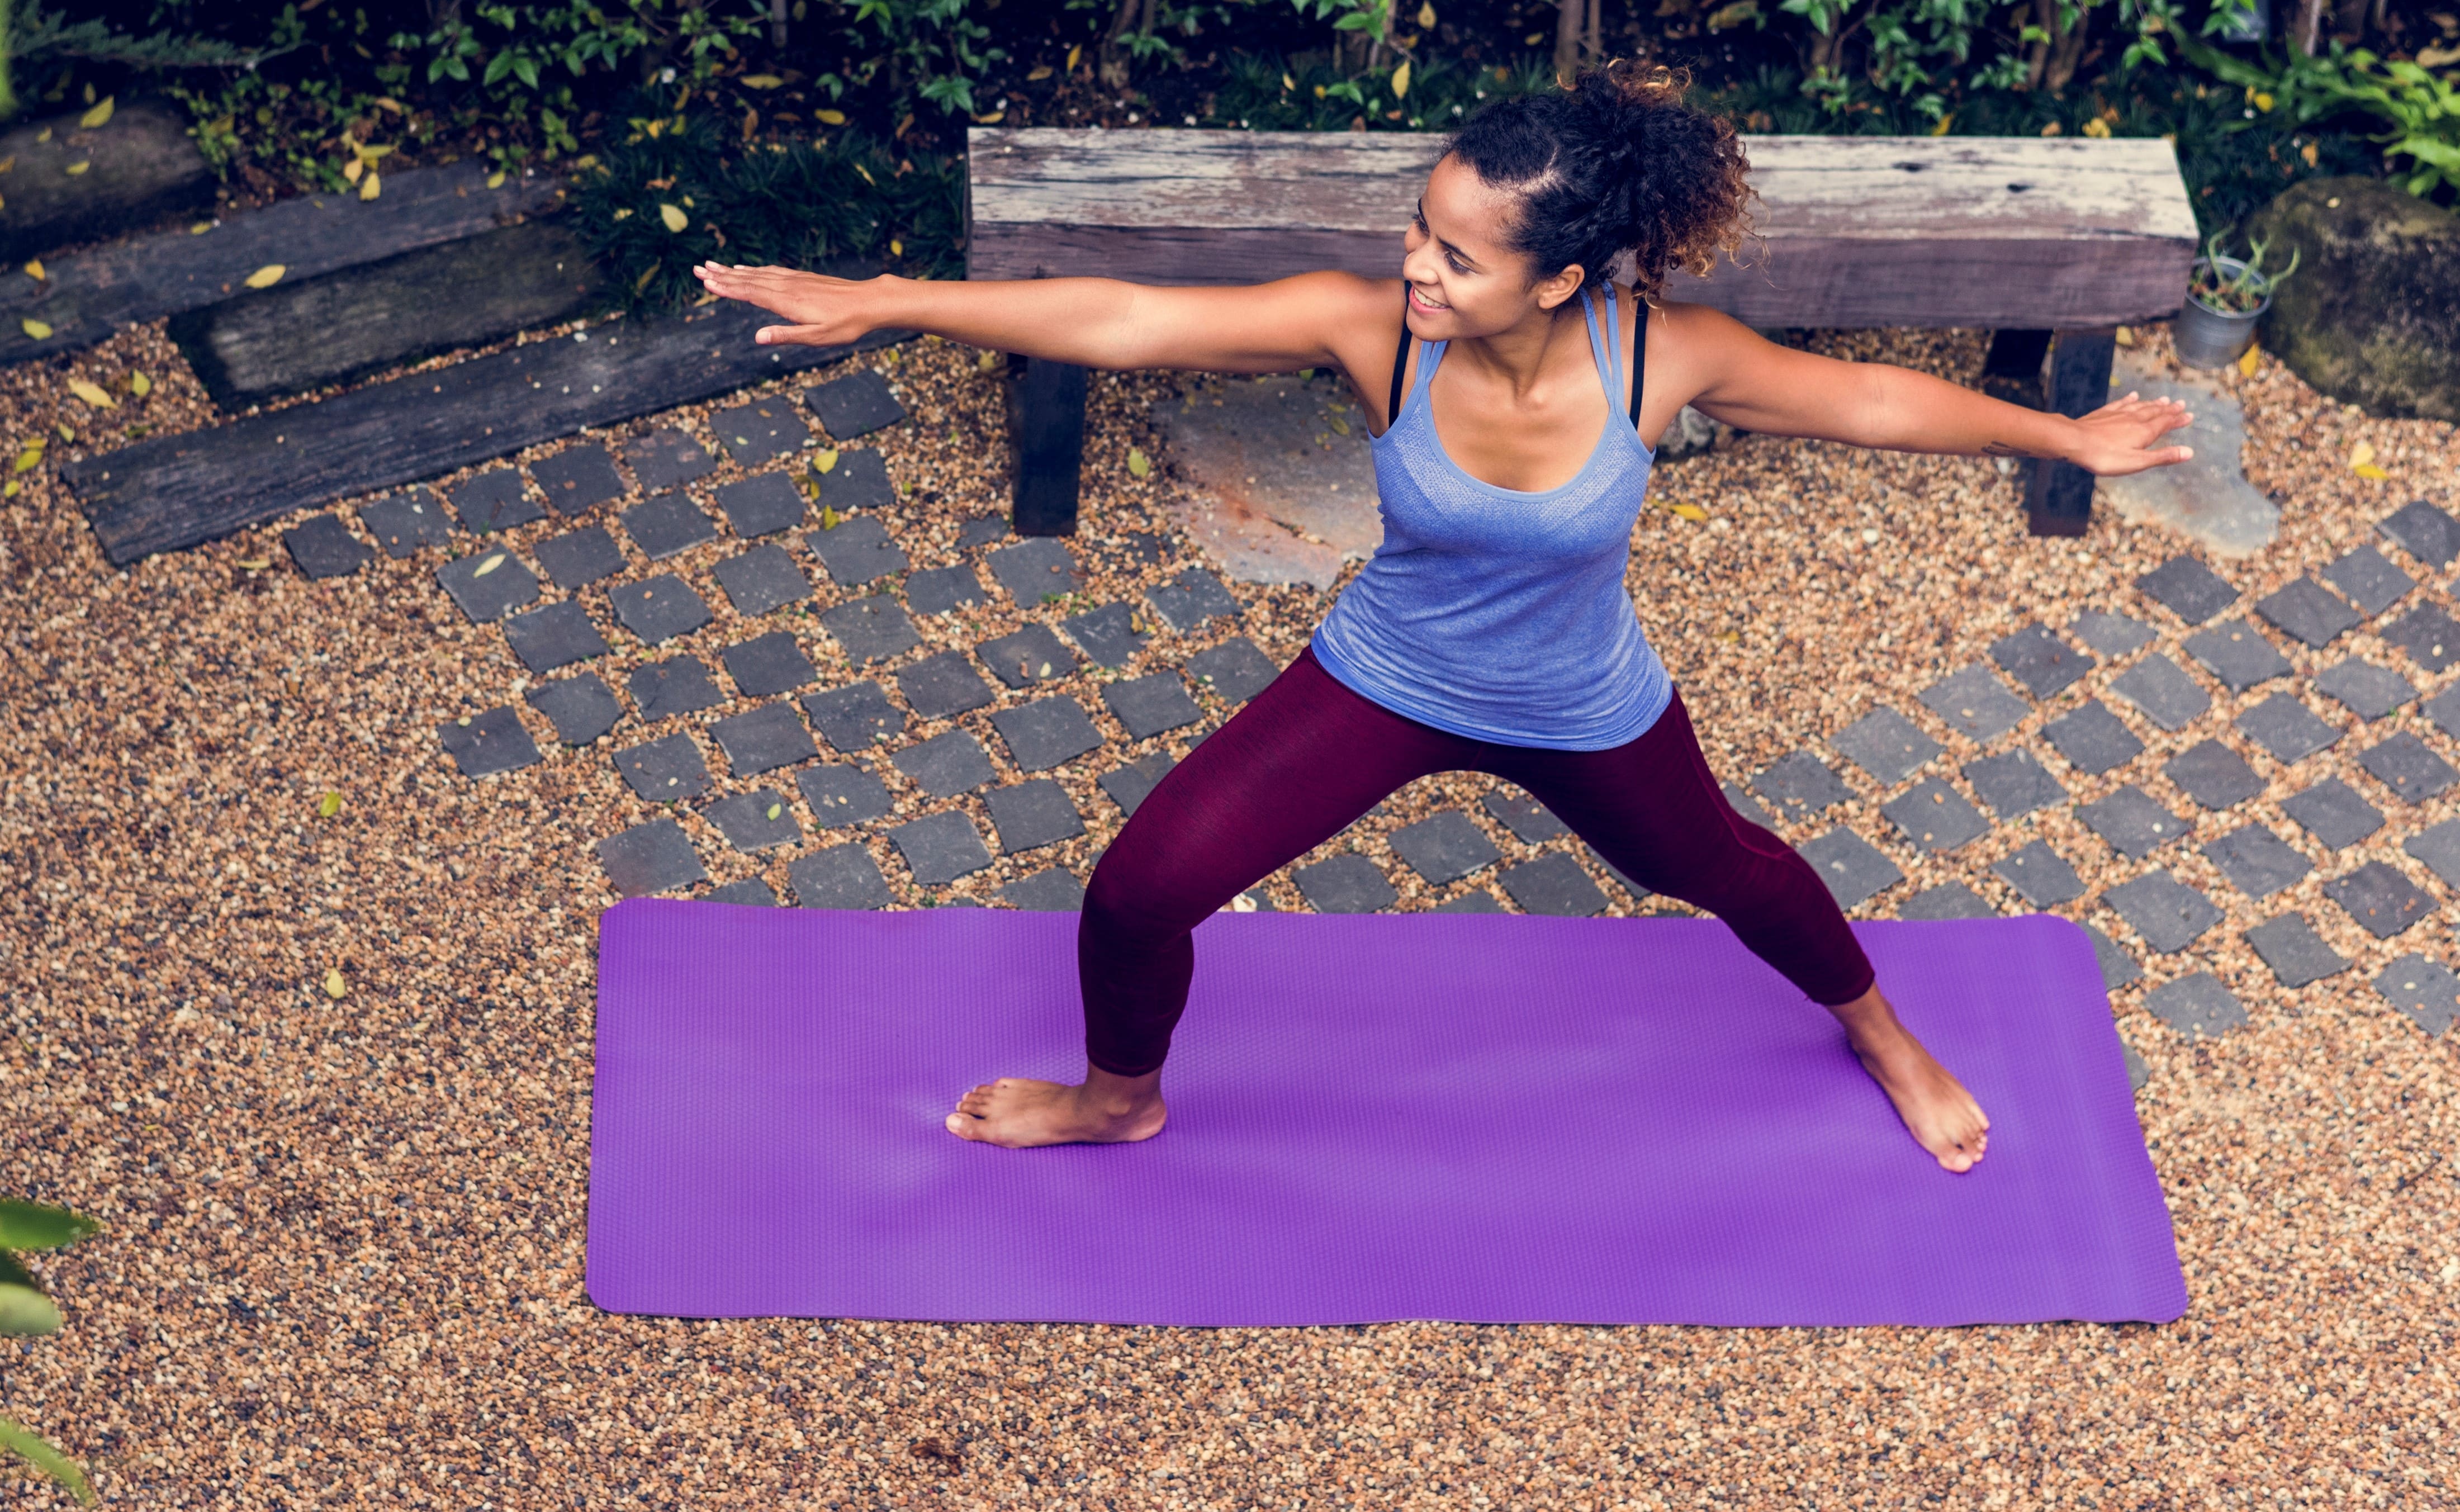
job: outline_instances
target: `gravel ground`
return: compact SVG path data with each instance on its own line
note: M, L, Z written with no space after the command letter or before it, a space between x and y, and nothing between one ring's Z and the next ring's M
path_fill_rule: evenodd
M1987 862L2038 834L2077 863L2088 892L2060 910L2107 928L2149 971L2112 995L2122 1033L2152 1068L2139 1106L2174 1213L2194 1303L2175 1326L1742 1331L1437 1325L1279 1331L658 1321L599 1314L582 1290L595 916L611 902L592 843L647 817L598 748L555 747L498 629L466 624L434 586L435 553L316 584L292 571L275 528L112 572L44 459L0 507L7 926L0 933L7 1123L23 1191L97 1215L102 1235L43 1264L70 1323L4 1355L0 1405L74 1451L109 1500L159 1506L1355 1507L2443 1506L2460 1503L2449 1437L2460 1247L2451 1154L2455 1037L2429 1038L2366 985L2404 951L2449 957L2451 906L2391 942L2363 933L2320 890L2359 858L2382 858L2446 897L2396 841L2460 808L2460 796L2408 806L2369 844L2333 856L2278 816L2277 800L2330 771L2363 787L2356 738L2286 771L2227 722L2281 684L2234 695L2201 673L2215 714L2173 735L2130 717L2151 754L2101 778L2067 769L2031 734L2187 630L2131 586L2178 543L2105 519L2082 542L2028 540L2014 481L1987 461L1864 456L1818 444L1752 437L1662 470L1659 503L1635 539L1634 591L1720 768L1736 778L1806 746L1844 774L1854 797L1788 839L1847 821L1908 874L1856 912L1887 917L1919 887L1954 880L2014 910ZM2153 956L2098 899L2139 871L2054 810L1938 858L1898 843L1873 785L1825 741L1876 704L1894 706L1948 748L1945 776L1980 750L1922 709L1916 694L2030 619L2060 627L2087 607L2141 618L2160 639L2033 708L2016 735L2082 799L2132 779L2212 838L2259 817L2318 863L2306 881L2258 905L2185 846L2159 859L2227 912L2191 951ZM2460 511L2451 426L2363 419L2266 360L2245 380L2252 480L2287 500L2280 543L2221 571L2252 599L2370 539L2375 521L2417 497ZM877 438L910 495L885 515L919 568L954 559L959 521L1000 507L998 385L969 352L926 342L875 357L917 418ZM1158 582L1190 561L1166 525L1173 473L1142 416L1171 379L1097 379L1088 437L1087 603ZM9 437L51 436L53 459L95 439L73 374L120 395L111 426L193 427L202 398L158 330L139 330L63 364L0 373ZM510 700L550 755L540 766L474 783L439 751L436 723ZM1384 837L1491 784L1452 777L1418 784L1335 843L1374 857L1418 908L1487 884L1417 884ZM2165 756L2211 734L2245 753L2268 788L2224 814L2198 811L2159 775ZM2282 990L2237 933L2296 906L2356 968L2299 991ZM1118 821L1093 761L1060 770L1089 833L955 884L973 899L1056 859L1081 875ZM2221 1037L2188 1038L2150 1015L2147 990L2199 969L2227 983L2251 1021ZM1814 334L1826 350L1975 375L1979 334ZM1241 590L1246 633L1286 662L1324 607L1307 589ZM2378 621L2319 653L2281 640L2301 678L2350 650L2443 688L2377 636ZM1063 607L925 621L926 649L967 645ZM725 850L698 816L680 816L721 884L785 865ZM1219 628L1156 642L1130 670L1175 665ZM2460 757L2413 705L2391 721ZM870 836L903 905L927 900ZM2359 478L2347 458L2364 439L2388 479ZM48 1490L0 1478L12 1504L48 1505ZM1598 873L1617 913L1655 908ZM813 632L823 685L852 675ZM1095 670L1058 685L1101 710ZM2442 575L2385 546L2442 602ZM1508 859L1534 851L1477 816ZM724 546L661 564L697 571Z

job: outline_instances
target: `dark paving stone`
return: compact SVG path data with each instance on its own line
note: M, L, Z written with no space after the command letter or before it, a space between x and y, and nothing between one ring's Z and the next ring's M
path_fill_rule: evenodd
M1237 637L1195 654L1187 663L1188 672L1233 707L1248 701L1278 678L1281 670L1250 638Z
M2150 1074L2149 1065L2132 1046L2122 1043L2122 1051L2126 1069L2131 1091L2140 1093L2149 1081Z
M620 512L623 526L637 546L651 560L664 560L719 537L717 525L686 495L677 491L653 496Z
M882 522L877 516L861 515L843 518L836 526L807 533L806 544L820 560L836 583L848 587L863 586L882 577L905 572L911 564L906 553L889 537Z
M2143 974L2140 965L2123 948L2096 926L2088 923L2081 926L2092 946L2105 984L2106 990L2114 990L2140 978Z
M641 718L651 721L677 714L696 713L726 701L708 665L693 657L681 657L638 666L627 676L628 691Z
M804 522L807 506L805 497L785 474L767 473L718 487L712 492L732 529L740 537L753 539L791 528Z
M2159 869L2105 890L2102 899L2129 924L2152 950L2166 954L2182 950L2221 920L2223 911L2200 891L2174 879L2168 871Z
M520 472L506 466L478 474L448 490L447 497L464 529L479 534L517 527L546 517L544 509L529 496Z
M2257 613L2273 626L2314 649L2321 649L2362 623L2362 616L2311 579L2301 578L2288 584L2257 603Z
M904 733L908 716L892 703L877 682L865 681L803 696L802 703L807 717L836 750L844 753L865 752Z
M529 568L507 548L483 546L478 550L446 564L436 570L437 582L473 623L488 623L539 599L539 583Z
M885 835L896 845L918 884L927 886L942 885L991 865L991 857L970 817L950 809L890 827Z
M528 671L542 673L610 652L610 649L580 603L566 601L508 617L502 622L507 642Z
M2247 1015L2237 998L2216 977L2200 970L2154 988L2145 996L2145 1006L2152 1013L2172 1028L2192 1037L2220 1034L2248 1023Z
M717 564L712 572L738 616L757 618L784 607L810 598L811 586L788 553L775 543L763 543Z
M710 623L711 614L703 599L687 584L674 574L660 574L651 578L610 587L606 593L620 622L636 637L651 646L696 630Z
M2078 614L2069 630L2093 650L2108 658L2117 658L2131 653L2155 638L2155 632L2148 626L2128 616L2096 610L2088 610Z
M2191 826L2133 784L2128 784L2097 802L2079 805L2077 813L2090 829L2130 860L2139 860L2186 836Z
M1111 603L1063 620L1059 626L1093 663L1110 669L1124 666L1150 637L1135 630L1131 607L1123 603Z
M1778 827L1775 819L1751 797L1749 792L1733 781L1727 779L1720 782L1720 790L1734 813L1747 821L1772 832Z
M1991 870L2018 893L2021 898L2037 908L2050 908L2082 896L2085 887L2073 867L2046 842L2035 839L2018 851L1994 863Z
M1801 821L1853 797L1851 790L1836 774L1807 751L1796 751L1781 757L1751 779L1750 789L1775 806L1775 812L1789 821Z
M750 467L804 448L811 440L811 432L793 409L790 397L774 395L712 414L709 422L719 446L739 465Z
M1912 920L1961 920L1997 917L1997 910L1964 883L1951 882L1928 888L1906 901L1898 910L1898 918Z
M2200 849L2233 884L2259 900L2300 882L2312 870L2311 862L2266 826L2257 822L2205 843Z
M2415 697L2416 688L2397 672L2352 658L2326 669L2313 678L2313 686L2369 722L2380 719Z
M1507 911L1502 903L1491 890L1480 888L1472 890L1433 907L1431 911L1441 913L1469 914L1499 914Z
M996 583L1021 606L1030 607L1051 598L1077 590L1082 585L1072 555L1057 538L1038 537L989 552L985 560Z
M1983 757L1962 766L1962 775L2002 821L2066 802L2069 794L2030 752L2019 749L1998 756Z
M2430 673L2439 673L2460 662L2460 628L2441 607L2430 603L2422 605L2380 631L2385 641L2399 648Z
M652 801L674 801L696 797L711 785L700 750L689 735L680 732L616 752L613 763L639 798Z
M928 614L944 613L962 606L980 606L987 601L972 564L963 562L947 566L913 571L904 582L904 593L908 607L915 612Z
M1368 858L1347 852L1314 864L1293 867L1291 878L1311 907L1319 913L1368 913L1388 908L1398 900L1398 893Z
M1012 532L1009 518L1005 515L981 515L967 518L960 523L956 543L959 549L969 550L1007 539Z
M2460 978L2446 967L2420 954L2410 953L2392 961L2372 982L2375 990L2429 1036L2441 1036L2460 1015Z
M614 891L626 898L676 890L706 879L707 873L684 830L672 818L658 818L596 842L597 855Z
M791 632L779 630L727 647L720 654L729 676L746 696L764 697L799 688L816 680L816 672Z
M835 468L828 469L820 483L819 499L824 508L844 515L852 512L880 510L895 502L900 495L888 474L882 454L869 448L842 452Z
M1557 850L1522 863L1501 869L1496 879L1512 901L1528 914L1582 918L1598 915L1608 905L1608 898L1571 856Z
M602 446L586 445L573 447L530 464L529 473L546 497L549 506L567 516L579 515L598 503L622 496L626 491L610 456Z
M2412 579L2370 545L2356 548L2322 569L2322 575L2369 618L2388 608L2415 586Z
M1061 784L1046 777L990 790L985 799L1004 854L1012 855L1071 839L1083 833L1082 820Z
M1117 562L1131 565L1151 565L1164 561L1170 553L1170 548L1164 537L1156 531L1128 531L1112 543L1109 555Z
M440 501L424 488L415 488L363 504L358 511L359 522L390 556L397 559L411 556L421 548L449 545L453 530L451 518Z
M796 785L820 828L838 828L880 819L892 811L894 801L884 786L872 773L853 766L830 764L801 768L796 775Z
M2378 523L2377 530L2413 557L2437 568L2449 565L2460 553L2460 522L2422 500L2412 501Z
M2236 602L2238 592L2198 560L2181 554L2135 580L2137 588L2192 626L2205 623Z
M1071 873L1054 865L999 888L998 896L1016 909L1030 911L1072 912L1081 911L1085 895L1084 885Z
M2290 663L2247 620L2230 619L2188 637L2183 648L2235 692L2242 692L2271 678L2287 675L2292 671Z
M901 692L916 714L925 720L942 719L992 704L997 694L973 668L963 652L948 650L905 667L898 675Z
M894 896L866 847L858 842L830 847L796 860L789 865L789 881L798 907L875 910L890 905Z
M880 595L839 605L820 614L820 622L852 659L865 663L888 658L920 644L920 638L910 619L896 600Z
M545 682L530 689L525 695L530 704L548 718L561 741L572 746L586 745L611 732L622 718L622 704L597 673L586 673L570 678Z
M2406 853L2423 862L2448 885L2460 890L2460 818L2443 821L2408 839L2403 845Z
M1167 624L1181 633L1189 632L1215 617L1240 618L1241 611L1236 601L1217 576L1201 567L1190 567L1177 574L1169 583L1148 589L1148 600Z
M1549 810L1534 798L1515 790L1496 788L1485 794L1480 802L1488 813L1525 843L1537 844L1568 832L1568 828Z
M2197 804L2211 810L2226 809L2262 793L2265 784L2249 764L2234 751L2216 740L2207 738L2170 759L2162 768L2165 777Z
M734 848L749 852L799 841L802 830L781 794L764 788L725 797L704 807L700 812L717 827Z
M2415 735L2402 730L2360 755L2360 764L2404 801L2422 803L2448 790L2460 776Z
M1882 811L1914 845L1923 850L1936 853L1953 850L1986 833L1990 824L1978 809L1941 780L1930 777L1883 806Z
M1943 749L1896 710L1881 705L1833 736L1828 743L1884 786L1892 786L1935 757Z
M1101 691L1106 706L1135 741L1196 723L1202 715L1177 674L1165 671L1106 684Z
M894 767L934 798L949 798L970 791L991 781L996 774L987 753L971 734L959 728L900 751L891 758Z
M2005 672L2030 691L2035 699L2046 699L2079 679L2095 665L2093 658L2065 642L2045 626L2030 623L1989 647L1990 656Z
M2460 682L2421 705L2422 712L2441 730L2447 735L2460 737Z
M776 907L780 902L764 878L749 877L714 888L706 896L709 902L744 906Z
M2027 713L2027 706L1983 665L1977 664L1950 674L1919 694L1920 701L1936 714L1972 740L1984 743L2017 725Z
M1007 745L1013 762L1021 771L1031 772L1050 769L1103 745L1101 736L1085 711L1071 697L1052 696L991 714L991 722Z
M2113 680L2110 689L2132 703L2166 733L2183 729L2210 709L2210 697L2201 685L2165 654L2153 653Z
M2369 861L2346 876L2324 883L2323 892L2358 924L2378 939L2389 939L2436 910L2434 901L2397 869L2381 861Z
M2357 843L2379 830L2385 821L2383 814L2340 777L2329 777L2281 800L2280 809L2328 847L2337 851Z
M2092 699L2069 713L2043 726L2042 735L2068 762L2089 775L2099 775L2126 764L2143 752L2143 744L2106 706Z
M590 525L543 539L532 546L541 567L559 588L570 592L622 572L626 563L620 548L603 526Z
M2243 932L2242 936L2274 973L2281 986L2295 990L2346 970L2349 963L2322 940L2301 914L2289 911Z
M1071 675L1079 665L1076 657L1046 625L1029 624L1015 632L980 644L975 653L1001 682L1011 689L1021 689L1040 682Z
M1457 810L1444 810L1398 830L1389 838L1393 850L1430 884L1440 886L1499 860L1501 853L1467 815Z
M1903 880L1901 871L1884 854L1846 827L1838 826L1797 848L1800 854L1813 864L1841 908L1852 908Z
M286 550L303 574L312 581L352 575L374 557L374 549L351 535L338 516L320 513L285 531L283 537Z
M689 434L675 428L660 428L625 441L622 453L643 490L651 492L672 488L709 474L716 464L707 448Z
M500 706L436 726L440 742L463 776L472 778L520 769L541 759L529 734L509 706Z
M712 721L709 729L726 753L733 777L748 777L815 757L818 753L810 733L789 703L781 701L760 706L740 714Z
M1157 751L1107 772L1097 780L1101 790L1131 818L1145 799L1177 762L1167 752Z
M905 418L906 411L894 395L884 378L875 371L867 369L810 388L803 398L832 438L841 441L857 437Z
M2292 763L2329 747L2341 736L2337 730L2313 713L2291 692L2276 692L2242 714L2236 721L2237 729L2284 764Z

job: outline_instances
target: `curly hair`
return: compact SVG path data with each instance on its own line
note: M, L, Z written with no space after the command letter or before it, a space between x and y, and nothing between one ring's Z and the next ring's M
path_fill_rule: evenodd
M1511 194L1520 204L1505 245L1532 260L1532 283L1578 264L1591 282L1601 279L1622 252L1633 254L1633 285L1644 299L1654 300L1672 269L1707 275L1720 255L1737 253L1750 234L1746 156L1731 123L1685 104L1688 76L1667 68L1618 60L1580 70L1567 89L1495 101L1478 111L1453 139L1447 150L1488 185Z

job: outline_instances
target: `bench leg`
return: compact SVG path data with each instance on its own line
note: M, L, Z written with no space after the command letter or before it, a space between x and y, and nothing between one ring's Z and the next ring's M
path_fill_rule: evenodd
M2061 415L2078 418L2108 402L2115 342L2114 327L2060 331L2051 356L2050 409ZM2045 459L2035 462L2028 483L2026 500L2029 533L2038 536L2082 536L2089 527L2096 477L2066 461Z
M1010 355L1007 360L1010 375L1010 433L1015 441L1012 524L1018 534L1028 536L1071 535L1076 531L1085 416L1086 371L1079 366Z
M2037 410L2044 407L2043 367L2054 333L2047 330L2005 329L1995 331L1984 362L1981 389L1991 396Z

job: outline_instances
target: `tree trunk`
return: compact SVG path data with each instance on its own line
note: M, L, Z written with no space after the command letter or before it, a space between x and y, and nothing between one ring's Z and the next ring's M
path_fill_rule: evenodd
M1143 0L1119 0L1113 21L1097 50L1097 78L1112 89L1124 89L1128 81L1128 61L1118 45L1132 29L1143 8Z
M2047 86L2054 93L2064 90L2075 75L2086 48L2091 12L2089 8L2077 11L2073 28L2057 33L2046 73Z
M771 0L769 34L772 48L782 49L786 44L788 38L789 0Z
M1586 9L1585 0L1559 0L1558 19L1553 62L1554 71L1559 79L1567 79L1576 72L1580 59L1581 36Z
M2320 40L2323 0L2300 0L2295 26L2295 42L2302 53L2311 56L2316 53Z
M1585 36L1587 56L1593 61L1601 61L1603 57L1601 32L1601 15L1602 0L1587 0Z
M2346 43L2355 44L2362 40L2365 31L2368 0L2340 0L2337 9L2335 31L2339 37Z

